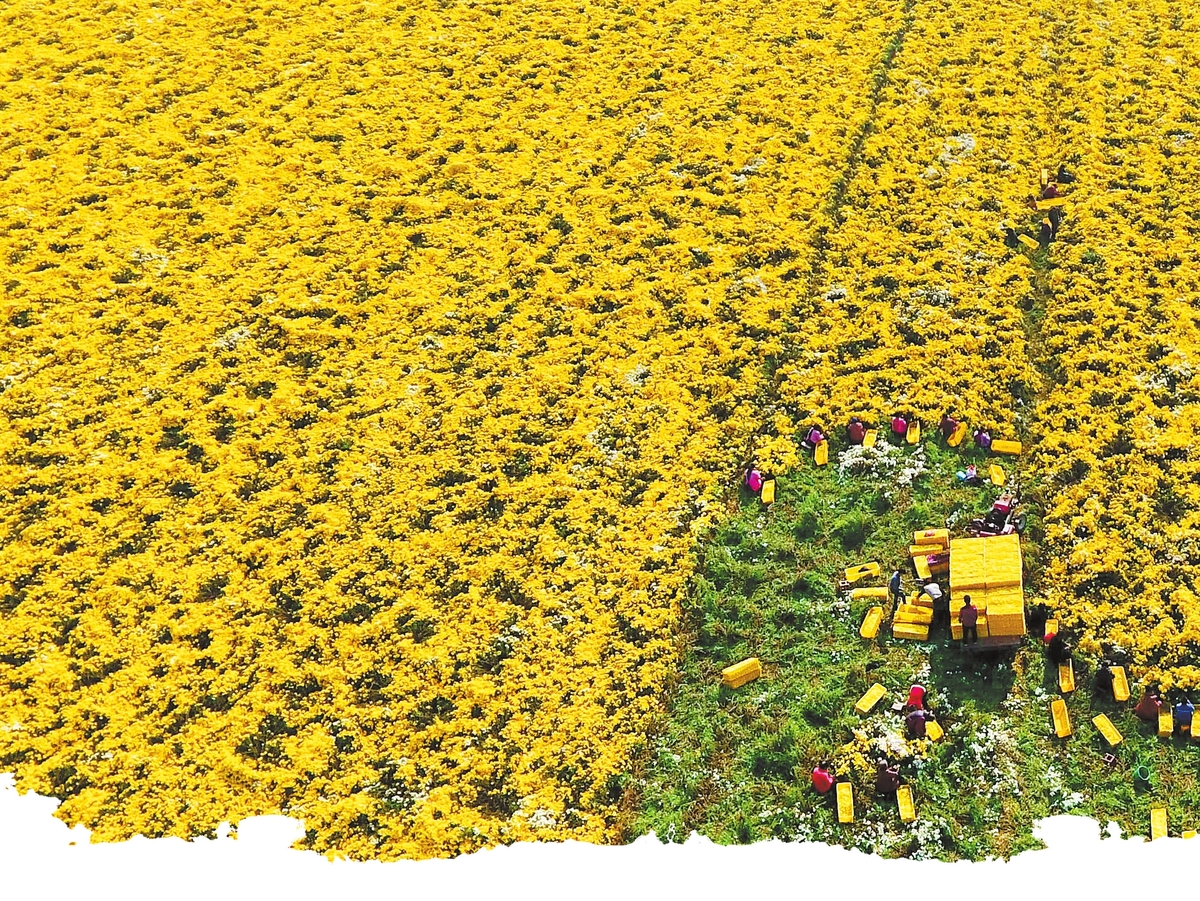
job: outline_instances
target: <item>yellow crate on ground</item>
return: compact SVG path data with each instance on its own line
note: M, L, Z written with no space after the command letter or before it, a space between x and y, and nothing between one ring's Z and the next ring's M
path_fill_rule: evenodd
M877 429L871 429L866 430L862 444L863 448L872 448L876 443L878 435Z
M1157 840L1168 836L1168 817L1166 807L1156 807L1151 809L1151 840Z
M879 599L886 599L889 595L889 589L885 586L877 587L862 587L851 589L850 596L855 599L866 599L870 598Z
M926 723L926 737L932 741L939 741L944 735L944 730L935 720L928 720Z
M860 628L860 636L865 639L874 639L878 633L879 628L883 618L883 607L875 606L869 609Z
M1158 736L1161 738L1170 738L1174 730L1173 712L1169 705L1165 705L1159 710L1158 721Z
M1063 207L1067 205L1068 201L1066 197L1056 197L1037 200L1035 203L1038 210L1045 210L1057 207Z
M932 572L929 565L928 556L914 556L912 560L917 577L923 580L928 580L932 579Z
M1093 718L1093 723L1109 745L1114 747L1123 741L1123 736L1116 728L1109 718L1105 714L1100 714Z
M1022 446L1019 441L1013 440L996 439L992 441L991 448L994 453L1013 455L1019 455L1022 451Z
M934 605L933 597L923 592L914 599L910 599L909 606L919 607L925 609L932 610Z
M898 639L922 641L928 641L929 635L929 626L924 624L901 622L893 622L893 637Z
M767 505L774 504L776 492L776 480L770 479L763 483L760 496L763 504Z
M899 814L901 821L906 823L912 822L916 819L914 802L912 788L909 784L898 787L896 794Z
M968 426L966 422L960 422L953 433L947 441L948 446L953 447L958 447L964 438L968 430Z
M919 420L915 420L908 425L906 436L906 440L908 444L913 445L917 444L921 438L921 425Z
M845 570L845 580L851 583L857 582L863 578L879 576L881 569L879 562L871 562L849 567Z
M1064 693L1072 693L1075 689L1075 682L1072 661L1067 662L1058 666L1059 676L1059 689Z
M1195 837L1197 831L1190 829L1182 831L1181 836L1184 839L1190 839Z
M943 528L941 529L929 529L913 532L913 544L922 545L935 545L943 549L949 548L950 544L950 535L948 529Z
M814 454L814 458L816 466L823 466L828 463L829 443L827 440L817 444Z
M1006 479L1006 475L1002 467L997 464L990 464L988 468L989 478L992 484L998 487L1002 487L1005 483Z
M1118 702L1123 702L1128 701L1130 694L1127 675L1124 666L1112 666L1113 678L1113 688L1114 700Z
M853 791L851 783L847 782L841 782L836 785L836 797L839 822L845 824L854 823L854 814Z
M932 608L911 604L904 604L896 609L896 617L906 617L906 621L920 623L928 623L932 621L933 613Z
M1056 698L1051 702L1050 706L1052 718L1056 735L1060 738L1064 738L1072 735L1072 729L1067 708L1064 700L1060 698Z
M883 698L886 693L885 686L875 682L859 700L855 706L855 710L861 714L868 714L875 705Z
M738 688L761 677L762 673L761 663L758 658L749 658L738 663L725 668L721 672L722 684L729 688Z

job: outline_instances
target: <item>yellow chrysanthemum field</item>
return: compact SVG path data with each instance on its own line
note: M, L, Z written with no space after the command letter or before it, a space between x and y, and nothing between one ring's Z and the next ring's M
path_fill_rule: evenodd
M1114 640L1132 652L1135 676L1171 688L1200 686L1195 428L1200 424L1196 229L1199 12L1182 2L873 0L621 3L164 3L58 4L17 0L0 11L0 654L0 763L25 788L64 798L58 815L100 838L211 834L220 821L283 811L306 821L306 847L364 857L435 857L527 839L617 840L630 811L626 778L670 701L695 548L731 506L729 487L750 457L781 474L807 467L796 430L905 406L933 423L946 408L1030 447L1025 464L1045 487L1042 592L1089 650ZM1068 159L1076 178L1061 239L1036 255L1003 242L1043 167Z

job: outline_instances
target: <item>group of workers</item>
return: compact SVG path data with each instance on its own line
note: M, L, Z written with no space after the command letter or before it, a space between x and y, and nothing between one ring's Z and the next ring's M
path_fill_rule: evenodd
M1161 710L1170 702L1164 701L1157 686L1150 685L1146 688L1141 699L1134 709L1135 715L1144 720L1157 721ZM1186 737L1191 734L1192 723L1195 712L1195 707L1187 696L1182 696L1181 700L1176 703L1172 711L1175 730ZM1111 669L1108 683L1111 689Z
M925 688L920 685L912 685L908 697L901 710L904 721L906 734L909 739L926 738L927 723L936 718L927 705ZM877 794L894 795L901 785L900 764L885 759L877 761L875 789ZM826 796L837 782L831 763L823 760L812 770L811 783L818 795Z
M888 433L893 443L902 444L907 440L910 426L921 421L915 415L897 411L890 418L890 427ZM850 446L863 445L871 428L860 416L852 416L845 428L845 439ZM804 432L800 442L803 448L812 451L829 439L829 432L820 424L812 424ZM941 417L938 429L944 441L949 443L960 427L960 421L948 412ZM747 468L744 483L756 493L761 489L752 484L752 476L760 485L772 478L759 469L756 464ZM992 439L987 429L978 428L973 431L972 438L976 447L983 450L991 449ZM971 465L965 475L960 472L960 478L964 478L970 484L984 484L975 467Z
M1037 245L1043 250L1054 240L1065 217L1065 212L1061 205L1038 204L1042 201L1060 200L1063 196L1060 185L1072 182L1075 178L1064 166L1060 166L1055 176L1046 179L1039 196L1030 196L1027 203L1030 209L1040 212L1043 206L1049 206L1038 225ZM1031 247L1035 244L1032 238L1019 232L1013 227L1004 225L1005 244L1012 249L1018 249L1023 242Z
M943 629L949 633L951 621L950 614L950 599L934 578L918 580L918 587L921 594L927 595L932 602L933 618L930 625L931 634ZM964 595L964 607L959 610L959 621L964 630L964 642L973 643L978 640L977 627L979 611L974 605L969 595ZM905 603L903 576L900 569L895 569L888 580L889 600L897 605Z

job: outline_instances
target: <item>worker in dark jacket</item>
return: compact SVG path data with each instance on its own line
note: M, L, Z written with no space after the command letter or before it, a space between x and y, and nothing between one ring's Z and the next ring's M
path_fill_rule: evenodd
M1047 651L1049 659L1056 665L1061 665L1069 662L1072 657L1072 652L1070 644L1062 633L1059 632L1052 635L1047 644Z
M949 441L953 436L959 425L959 421L949 415L949 413L945 413L941 419L939 426L939 430L944 440Z
M877 775L875 789L878 794L895 794L899 787L900 782L899 775L899 765L880 761L877 766Z
M909 711L905 718L906 733L910 739L918 739L926 737L927 727L927 723L931 718L929 712L923 709L914 709Z

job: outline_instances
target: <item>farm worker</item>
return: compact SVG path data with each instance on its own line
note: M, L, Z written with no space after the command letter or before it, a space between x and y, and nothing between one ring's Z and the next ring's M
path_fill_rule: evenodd
M962 628L962 635L964 644L978 642L977 624L978 620L978 612L969 595L964 595L965 606L959 611L959 621Z
M926 725L931 717L928 711L917 709L909 712L905 718L906 733L910 739L926 738Z
M1134 709L1135 715L1144 720L1154 721L1157 720L1162 703L1159 698L1157 690L1152 687L1148 687L1145 691L1142 698Z
M746 476L745 482L752 492L757 494L761 489L763 482L763 474L756 468L751 468L748 472Z
M907 434L908 422L906 418L899 413L895 413L892 418L891 423L891 429L893 436L897 436L901 438L905 438Z
M1065 216L1065 212L1060 208L1056 207L1049 210L1047 215L1051 228L1050 239L1055 239L1060 226Z
M985 450L990 449L992 440L990 435L986 430L980 429L976 429L973 434L973 439L977 447Z
M1039 243L1044 247L1048 246L1054 236L1054 226L1048 217L1042 219L1039 230Z
M895 794L899 787L899 764L889 764L881 760L877 766L877 775L875 789L878 794Z
M898 601L903 601L902 588L902 577L899 569L896 569L891 576L888 584L890 595L890 599Z
M1096 672L1095 681L1096 690L1107 695L1112 692L1115 677L1112 668L1112 663L1107 659L1102 661Z
M1192 721L1195 710L1194 706L1186 696L1183 701L1176 705L1174 709L1174 720L1181 734L1186 735L1190 734Z
M822 762L815 767L812 772L811 779L813 787L819 795L824 795L832 788L835 783L835 779L830 770L830 764L827 762Z
M979 475L976 465L970 463L965 470L961 470L956 473L957 477L966 484L975 487L977 487L983 483L982 479Z
M936 582L928 581L921 590L933 600L933 618L931 626L936 629L949 626L949 600Z
M947 413L945 413L942 418L939 424L939 430L944 440L949 441L959 426L959 422Z
M1066 165L1060 165L1057 171L1054 181L1063 184L1068 184L1075 181L1075 176L1067 170Z
M1054 633L1046 638L1048 656L1053 663L1057 665L1065 664L1071 660L1071 649L1070 645L1064 636L1060 633Z
M807 444L815 448L819 444L827 438L822 430L817 426L812 426L808 432L805 440Z
M850 422L847 428L847 436L850 444L855 445L861 445L865 437L866 429L860 418L856 416L851 418Z
M905 706L907 710L924 710L925 689L919 685L913 685L910 689Z
M1051 179L1041 193L1042 200L1049 199L1055 199L1062 196L1055 181Z

